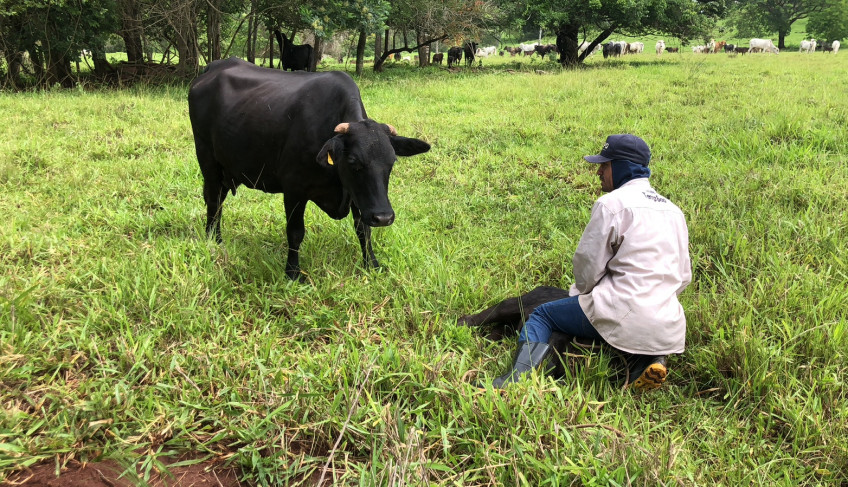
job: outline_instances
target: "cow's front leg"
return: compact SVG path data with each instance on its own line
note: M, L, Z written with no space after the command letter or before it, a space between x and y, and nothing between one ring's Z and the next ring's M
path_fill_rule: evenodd
M352 205L351 210L355 232L360 244L365 268L366 267L380 268L380 265L375 256L371 241L371 227L364 223L362 220L361 212L356 205Z
M301 282L305 282L305 277L302 273L299 264L299 249L304 238L305 232L304 218L305 206L308 201L285 195L284 200L287 221L286 230L288 253L285 274L291 279Z

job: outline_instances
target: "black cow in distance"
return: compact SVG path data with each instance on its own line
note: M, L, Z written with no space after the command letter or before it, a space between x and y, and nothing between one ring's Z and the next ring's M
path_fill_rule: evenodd
M313 48L310 44L296 45L278 30L275 29L274 32L280 46L281 56L281 65L283 71L297 71L301 70L305 71L309 71L313 54Z

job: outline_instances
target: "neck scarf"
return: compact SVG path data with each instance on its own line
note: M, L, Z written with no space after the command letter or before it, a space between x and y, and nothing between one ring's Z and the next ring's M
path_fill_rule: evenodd
M624 184L634 179L641 178L650 178L650 169L646 166L634 163L628 160L614 160L611 164L612 168L613 184L614 189L617 189Z

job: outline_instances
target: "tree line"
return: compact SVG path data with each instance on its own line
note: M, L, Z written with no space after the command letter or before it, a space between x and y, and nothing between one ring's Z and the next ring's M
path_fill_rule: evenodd
M237 54L251 62L280 55L272 33L277 28L291 38L310 39L315 53L312 70L327 42L342 34L355 41L356 72L362 72L367 44L373 42L374 70L379 72L391 55L405 52L417 54L421 67L429 63L431 47L435 45L460 45L467 40L479 40L483 34L496 39L504 32L518 32L528 27L540 28L555 36L561 65L572 66L582 63L586 55L614 33L627 36L658 34L674 36L686 43L691 39L708 37L720 22L743 35L777 34L780 48L794 21L809 17L807 30L831 40L844 37L848 16L848 0L391 0L128 0L0 0L0 78L4 87L16 89L28 86L72 86L76 81L73 66L90 59L93 76L107 78L115 73L115 63L107 60L107 49L117 41L128 59L121 66L165 66L174 76L193 77L205 63ZM580 53L577 48L582 41L590 42L591 47Z

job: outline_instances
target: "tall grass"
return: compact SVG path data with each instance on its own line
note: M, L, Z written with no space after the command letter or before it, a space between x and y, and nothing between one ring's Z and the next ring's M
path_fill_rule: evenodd
M389 186L397 223L373 233L384 271L363 270L351 222L335 222L310 204L301 259L309 284L292 283L285 278L285 221L282 198L242 188L224 207L222 246L203 237L204 212L184 87L98 92L64 91L0 96L0 212L6 219L0 226L0 477L35 462L110 459L156 469L162 459L189 451L228 459L250 484L277 485L324 477L336 484L577 485L839 485L848 482L848 415L846 408L848 185L848 94L840 88L848 60L843 56L783 53L778 56L636 56L614 61L592 60L584 69L563 71L552 64L499 59L455 73L390 66L382 76L358 79L369 116L434 144L430 153L398 161ZM671 377L660 391L642 395L620 390L604 356L582 360L564 381L537 376L500 394L473 388L472 380L492 377L508 365L515 339L491 343L478 331L456 326L456 318L541 285L569 286L572 254L599 189L592 169L579 156L597 152L606 134L635 132L652 144L654 185L682 207L689 222L694 281L681 298L688 317L687 352L671 359Z

